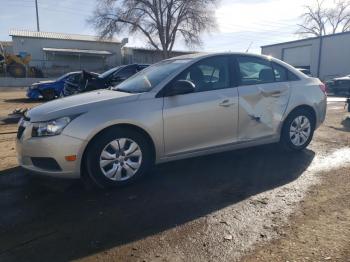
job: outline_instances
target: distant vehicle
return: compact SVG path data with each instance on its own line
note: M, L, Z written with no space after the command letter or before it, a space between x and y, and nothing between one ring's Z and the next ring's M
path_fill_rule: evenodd
M309 77L282 61L269 57L244 53L223 53L219 54L195 54L168 59L153 65L112 88L68 97L46 103L29 110L20 121L17 134L17 151L19 164L26 169L36 173L64 178L89 178L100 187L109 187L126 185L143 176L153 164L227 151L240 148L279 142L288 150L299 151L307 147L311 141L315 130L320 126L325 119L327 100L324 85L316 78Z
M335 95L350 96L350 75L347 75L347 76L336 78L335 78L332 80L327 82L327 87L329 91Z
M308 76L312 77L311 71L309 69L301 68L295 68L298 70Z
M68 73L62 76L55 80L49 81L42 81L32 84L27 90L27 97L31 99L37 99L42 98L46 100L51 100L57 97L59 97L63 90L65 81L78 81L80 78L81 73L80 71L78 72L74 72Z
M27 76L29 77L42 78L43 78L43 72L38 68L34 66L29 65L32 59L31 55L25 52L21 52L18 54L14 54L5 52L5 50L2 44L0 42L0 72L5 71L3 72L7 72L10 76L18 78L23 78Z
M124 81L131 76L144 69L150 65L144 64L132 64L130 65L126 65L113 68L99 75L98 75L84 71L82 72L81 77L78 81L66 81L63 91L62 96L69 96L74 94L86 92L99 89L105 89L112 86L115 86Z

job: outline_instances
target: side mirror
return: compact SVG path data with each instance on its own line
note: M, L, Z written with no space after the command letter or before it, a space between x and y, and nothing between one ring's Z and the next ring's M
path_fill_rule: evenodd
M186 94L195 92L195 84L190 81L186 80L178 80L173 84L166 94L168 96L172 96Z

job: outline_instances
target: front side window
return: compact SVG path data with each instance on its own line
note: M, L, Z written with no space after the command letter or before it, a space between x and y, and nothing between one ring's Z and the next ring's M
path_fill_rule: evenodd
M67 80L69 78L70 74L71 73L67 73L65 74L55 80L58 82L58 81Z
M251 85L269 83L274 82L275 80L274 70L273 69L270 62L266 60L254 57L248 57L243 56L237 58L239 68L240 78L240 85Z
M226 88L230 88L230 83L228 62L228 58L223 56L219 57L208 58L203 60L193 65L180 74L174 81L183 80L187 80L192 82L195 86L195 91L200 92L213 90Z
M75 82L73 83L78 82L79 82L81 75L82 74L75 74L71 76L70 75L69 80L71 82Z

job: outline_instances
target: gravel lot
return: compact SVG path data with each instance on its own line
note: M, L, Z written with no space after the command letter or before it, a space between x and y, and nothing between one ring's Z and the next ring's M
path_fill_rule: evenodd
M341 99L330 98L326 123L316 132L314 140L308 149L298 154L282 152L276 145L271 145L197 158L160 165L140 183L121 189L105 192L84 190L79 181L66 181L30 176L17 167L14 143L17 124L6 121L0 122L0 261L65 261L69 260L92 261L350 261L350 131L350 124ZM10 91L0 91L0 119L16 108L35 106L39 102L29 102L25 99L23 90Z

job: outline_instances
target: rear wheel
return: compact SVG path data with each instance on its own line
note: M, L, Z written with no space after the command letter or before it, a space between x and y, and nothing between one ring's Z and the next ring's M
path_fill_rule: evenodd
M129 184L142 177L149 169L153 163L153 159L149 144L146 138L141 134L131 129L116 127L114 127L107 130L98 136L87 149L86 158L86 169L88 174L91 178L98 186L103 188L110 187L123 186Z
M315 125L315 121L313 115L309 110L301 109L297 109L290 114L286 120L283 127L281 137L281 143L285 148L290 150L297 151L305 149L310 143L312 139L314 131Z

